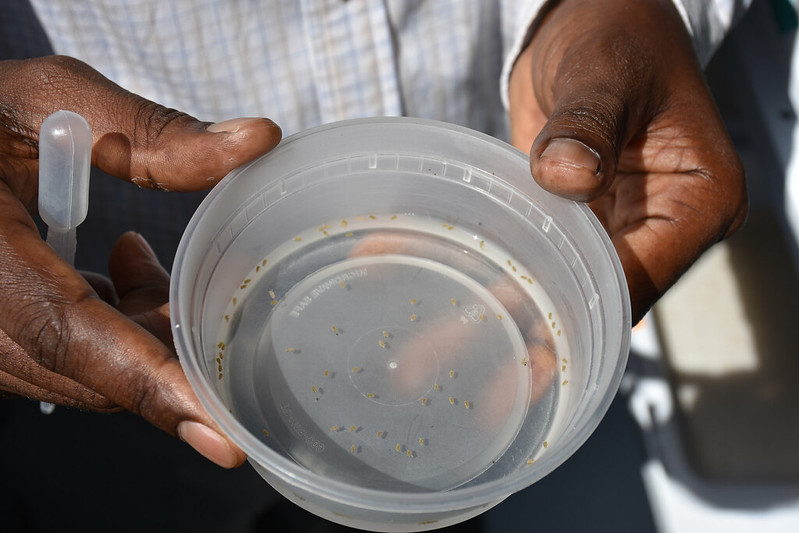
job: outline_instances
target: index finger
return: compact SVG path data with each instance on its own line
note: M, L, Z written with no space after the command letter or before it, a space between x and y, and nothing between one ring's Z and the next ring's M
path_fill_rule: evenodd
M162 106L123 89L83 62L65 56L51 56L24 61L4 61L0 78L0 94L10 114L13 130L31 144L36 141L35 134L46 117L60 109L71 110L83 116L91 126L93 139L92 164L113 175L147 188L170 190L201 190L209 188L233 169L271 150L281 139L281 129L267 118L237 119L216 124L200 121L184 113Z
M24 208L4 186L0 190L0 239L3 245L0 249L4 266L0 273L0 298L4 303L0 316L0 328L33 360L46 370L69 378L128 410L140 415L156 426L174 435L180 435L196 449L218 464L229 467L240 464L244 459L243 453L225 438L199 404L177 360L168 348L145 330L99 299L85 280L39 238L37 230Z

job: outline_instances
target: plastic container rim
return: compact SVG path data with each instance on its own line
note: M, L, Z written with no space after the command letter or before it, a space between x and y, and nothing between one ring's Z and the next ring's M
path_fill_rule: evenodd
M254 461L274 475L299 489L340 504L365 509L402 514L437 513L492 505L541 479L556 469L584 444L604 416L617 392L626 364L629 347L631 314L629 296L623 269L610 239L596 217L586 205L573 201L574 206L606 250L613 270L621 312L620 323L625 324L618 347L619 351L609 386L593 412L593 422L583 427L566 444L548 452L527 470L523 469L502 478L481 485L436 492L402 493L364 488L320 476L273 451L233 418L214 390L205 380L198 360L184 355L192 352L193 342L191 328L182 327L184 315L179 296L184 289L194 292L191 281L179 276L189 248L189 240L216 197L222 194L238 175L253 165L255 160L232 171L205 197L187 225L175 255L170 286L170 318L176 349L187 378L203 406L224 432ZM380 117L340 121L308 129L285 138L276 149L263 157L276 157L294 142L309 136L322 134L328 131L378 123L387 125L400 124L431 130L445 130L477 139L507 153L529 168L529 161L526 154L491 136L460 126L427 119L400 117ZM525 197L533 197L527 191L521 190ZM190 308L185 316L192 315ZM574 431L573 425L566 431Z

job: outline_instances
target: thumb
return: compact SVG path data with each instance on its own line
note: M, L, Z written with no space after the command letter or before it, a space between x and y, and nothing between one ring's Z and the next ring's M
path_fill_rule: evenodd
M181 112L163 106L123 89L83 62L66 56L50 56L24 61L2 62L0 82L0 94L6 107L14 111L12 129L27 134L27 144L34 144L35 136L45 118L59 109L70 110L82 115L91 126L93 138L92 164L111 174L147 188L174 190L199 190L209 188L231 170L269 151L277 145L281 137L281 129L267 118L237 119L211 125Z
M599 152L584 142L573 137L557 136L549 137L534 145L534 151L531 155L531 173L538 178L538 182L546 189L560 196L580 201L589 201L599 196L604 190L608 168L616 167L612 152L604 164Z
M201 122L187 115L154 104L147 107L146 115L106 125L110 132L101 131L96 135L92 163L112 175L126 179L139 186L153 189L187 191L207 189L214 185L231 170L266 153L276 146L281 138L281 129L268 118L239 118L213 124ZM128 104L140 98L129 93L123 100Z
M653 44L631 32L620 32L615 24L598 24L604 12L620 25L634 14L646 31L658 24L649 13L628 13L626 2L623 9L611 9L603 3L583 3L580 7L592 11L579 18L580 24L575 24L574 3L564 3L552 15L537 33L530 47L531 72L537 75L533 85L542 114L546 120L535 139L530 152L532 173L541 186L553 193L579 201L591 201L606 191L615 177L622 151L646 126L657 113L666 95L663 82L659 77L655 58L663 55Z
M629 123L628 103L623 94L609 94L603 80L584 79L576 88L572 83L568 91L556 96L552 113L535 140L530 153L532 174L543 188L561 196L580 201L591 201L603 193L615 177L620 152L628 137L628 133L635 125ZM587 75L596 75L595 71Z

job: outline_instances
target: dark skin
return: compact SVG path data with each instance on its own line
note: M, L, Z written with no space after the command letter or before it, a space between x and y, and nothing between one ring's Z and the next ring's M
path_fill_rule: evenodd
M67 265L41 240L33 221L37 192L37 132L44 118L60 108L81 113L93 127L93 165L140 186L178 191L209 188L230 170L272 149L280 139L280 129L268 119L249 119L211 125L127 93L81 62L60 56L28 61L0 62L0 280L0 391L92 410L131 410L169 433L178 435L211 460L227 468L243 463L245 455L222 434L193 394L172 348L167 305L168 276L140 235L123 234L110 254L111 283L81 275ZM547 190L589 204L609 232L626 271L635 322L705 249L735 231L746 217L746 194L742 168L706 87L682 22L669 0L563 0L551 5L515 66L510 78L510 113L513 144L531 154L531 174Z
M41 239L32 217L37 199L37 132L45 117L59 109L70 109L84 116L93 128L92 164L116 176L145 187L173 190L197 190L211 187L230 170L271 150L280 141L281 130L268 119L250 119L212 125L157 105L121 89L81 62L62 57L0 63L0 100L3 104L0 126L0 298L4 302L0 318L0 390L58 404L96 410L124 409L137 413L161 429L178 435L219 465L230 467L243 463L245 455L223 435L197 401L172 349L167 300L169 278L143 239L134 234L122 235L110 255L111 286L92 275L94 286L57 256Z
M590 204L611 237L623 265L629 287L634 324L648 309L708 247L735 232L746 218L747 200L743 169L707 87L682 20L669 0L626 1L562 0L549 11L514 68L510 82L510 113L513 144L530 154L532 175L547 191Z

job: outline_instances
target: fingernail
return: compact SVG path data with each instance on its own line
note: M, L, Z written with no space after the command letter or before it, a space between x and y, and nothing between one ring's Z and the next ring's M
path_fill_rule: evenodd
M601 160L598 153L583 143L577 140L569 138L557 138L550 141L547 147L540 156L540 160L549 159L552 164L571 167L576 170L587 170L599 177Z
M135 235L141 245L147 253L153 257L157 257L154 251L146 239L139 233L135 233Z
M216 464L225 468L231 468L235 466L237 462L235 454L223 437L213 430L203 424L193 421L183 421L177 427L177 434L179 438L188 444L203 456Z
M235 118L209 125L206 130L213 133L234 133L246 125L264 119L253 117L244 117L240 118Z

